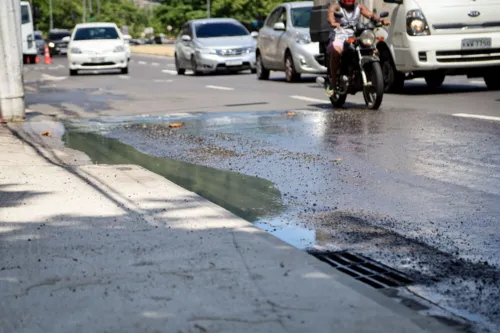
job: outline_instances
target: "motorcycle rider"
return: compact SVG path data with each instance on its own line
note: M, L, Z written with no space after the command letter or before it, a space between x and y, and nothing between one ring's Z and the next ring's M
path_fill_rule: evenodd
M337 72L343 51L344 43L347 39L354 36L354 29L360 21L361 15L369 19L373 17L376 20L384 23L384 25L389 26L391 21L387 20L384 20L368 10L364 5L358 4L356 0L339 0L339 3L331 3L328 10L328 21L331 27L330 40L327 51L330 56L330 74L331 78L330 83L326 90L327 96L331 97L335 92L335 88L337 80ZM343 16L342 18L336 18L334 15L335 12L342 12Z

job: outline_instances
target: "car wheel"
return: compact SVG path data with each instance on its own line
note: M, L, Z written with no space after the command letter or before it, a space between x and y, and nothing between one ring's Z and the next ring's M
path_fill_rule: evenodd
M175 64L176 70L178 75L184 75L186 70L184 68L180 68L180 64L178 59L176 54L175 56Z
M192 70L195 76L198 76L202 74L202 72L198 70L198 66L195 58L194 55L191 59L191 64Z
M285 57L285 69L286 81L290 83L299 81L301 76L299 72L298 74L295 68L294 63L292 56L288 51Z
M489 90L500 90L500 68L499 70L493 71L490 73L484 76L484 80Z
M72 76L76 76L78 73L78 71L76 70L70 69L69 73L71 77Z
M270 73L270 71L264 67L260 53L258 55L257 53L256 66L256 70L257 78L260 80L265 80L269 79Z
M128 74L129 73L129 69L128 66L126 67L121 69L121 74Z
M403 90L404 86L405 77L403 73L398 72L388 55L383 55L381 58L381 63L383 75L385 90L386 93L398 93Z
M440 71L435 71L437 72L432 72L426 75L425 78L426 83L428 88L431 89L436 89L440 87L444 81L445 79L445 73Z

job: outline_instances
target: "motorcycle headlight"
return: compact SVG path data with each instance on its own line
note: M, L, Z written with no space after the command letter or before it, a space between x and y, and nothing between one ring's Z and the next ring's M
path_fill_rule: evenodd
M312 41L311 40L310 36L304 35L299 33L299 34L296 35L295 39L297 43L302 44L308 44Z
M121 52L125 52L125 47L121 45L117 46L116 46L114 50L114 52L118 53Z
M76 54L80 54L82 53L81 49L74 47L70 49L70 53Z
M361 43L365 46L370 46L374 45L375 41L376 41L376 37L373 31L367 30L366 30L362 32L359 38L360 38Z
M48 46L51 48L55 47L55 44L53 42L49 42Z

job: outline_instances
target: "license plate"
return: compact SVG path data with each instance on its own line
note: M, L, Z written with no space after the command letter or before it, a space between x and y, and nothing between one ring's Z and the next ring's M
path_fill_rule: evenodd
M67 53L67 48L62 48L61 47L60 52L65 53Z
M491 42L491 38L478 38L476 39L463 39L462 42L462 49L476 49L491 48L492 43Z
M104 62L104 58L102 57L99 57L95 58L91 58L91 62L94 63L100 63Z
M226 66L239 66L243 65L243 62L240 60L231 60L226 62Z

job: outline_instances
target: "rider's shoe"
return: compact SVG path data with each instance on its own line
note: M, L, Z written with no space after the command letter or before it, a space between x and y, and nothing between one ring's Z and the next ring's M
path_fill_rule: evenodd
M328 97L332 97L333 96L335 92L333 88L332 89L330 85L329 84L326 88L326 94Z

